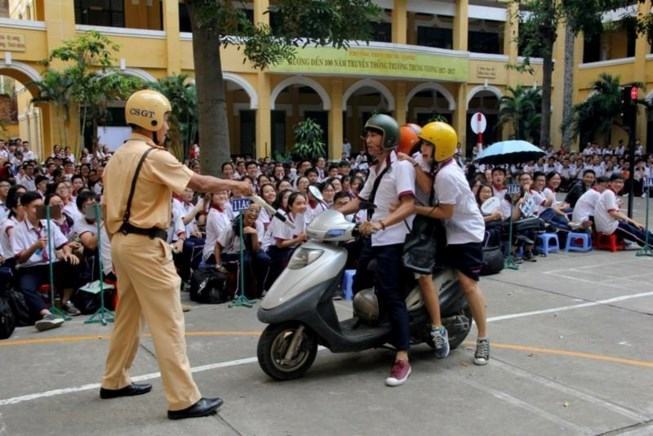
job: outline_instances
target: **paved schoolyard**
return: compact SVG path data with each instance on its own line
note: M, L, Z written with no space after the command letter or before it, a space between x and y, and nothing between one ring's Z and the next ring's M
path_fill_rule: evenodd
M471 343L441 361L433 359L428 346L417 346L412 350L413 375L402 388L386 388L383 383L393 354L387 350L335 355L326 350L319 352L315 364L303 379L281 383L272 381L259 368L255 358L257 337L264 326L256 320L255 309L197 305L187 314L188 350L197 382L205 396L222 395L227 402L215 417L173 422L166 420L164 399L151 339L145 338L131 374L154 384L153 393L142 397L101 401L97 394L111 327L84 325L80 318L50 332L38 333L32 328L20 328L10 340L0 342L0 435L110 434L115 435L408 435L456 434L503 435L612 434L653 435L653 348L653 258L635 257L635 251L612 253L595 251L588 253L557 254L480 281L488 300L493 357L487 368L473 366ZM338 301L337 306L341 317L352 314L348 302Z

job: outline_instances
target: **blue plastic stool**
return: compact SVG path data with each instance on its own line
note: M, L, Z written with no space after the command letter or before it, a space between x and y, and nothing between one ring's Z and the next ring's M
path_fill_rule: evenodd
M592 250L592 244L591 235L587 232L569 232L566 243L565 250L567 252L571 251L582 252L587 252Z
M537 236L536 247L538 250L546 256L550 253L559 251L559 242L558 237L556 233L544 233Z
M343 298L346 300L353 300L353 280L357 270L349 269L344 271L342 283Z

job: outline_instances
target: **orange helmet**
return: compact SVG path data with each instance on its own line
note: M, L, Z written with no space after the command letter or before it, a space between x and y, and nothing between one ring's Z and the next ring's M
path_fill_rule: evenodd
M400 127L400 137L397 152L401 152L409 155L414 147L420 140L419 136L421 132L421 129L419 125L411 123L404 125Z

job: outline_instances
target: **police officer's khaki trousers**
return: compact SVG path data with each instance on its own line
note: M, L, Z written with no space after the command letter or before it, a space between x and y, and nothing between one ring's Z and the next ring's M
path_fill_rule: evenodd
M189 362L186 353L185 330L184 319L180 299L180 279L176 272L170 249L164 241L134 234L126 235L119 233L112 238L112 259L118 280L119 302L102 384L106 389L121 389L131 383L128 373L137 352L141 327L141 315L149 327L153 339L169 410L179 410L187 408L198 401L202 397L192 378Z

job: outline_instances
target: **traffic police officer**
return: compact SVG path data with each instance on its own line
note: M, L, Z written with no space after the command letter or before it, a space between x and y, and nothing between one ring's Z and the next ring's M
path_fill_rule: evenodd
M176 272L170 248L165 240L171 214L171 197L173 192L182 194L186 187L201 192L234 191L243 195L251 195L250 183L227 180L196 174L181 163L163 147L168 129L167 117L171 110L170 102L161 94L150 89L134 92L125 106L126 121L132 128L132 135L115 153L104 170L104 193L103 204L107 231L111 240L112 257L118 282L120 298L100 395L103 399L144 394L151 390L151 385L131 383L128 373L138 349L142 319L148 324L154 343L168 405L168 418L175 419L203 416L215 413L223 401L219 398L203 398L192 378L186 351L184 319L179 295L180 279Z

